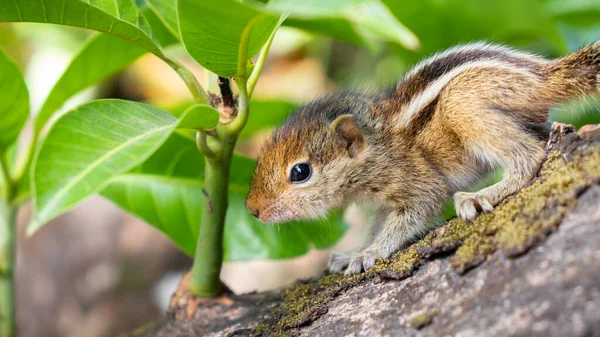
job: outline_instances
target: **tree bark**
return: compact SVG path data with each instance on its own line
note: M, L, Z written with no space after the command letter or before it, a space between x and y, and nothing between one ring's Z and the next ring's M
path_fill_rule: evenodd
M134 334L151 336L411 336L600 336L600 126L588 126L576 132L569 126L555 123L548 146L548 159L531 185L498 205L493 213L481 216L471 225L455 219L446 223L406 250L385 261L379 261L375 268L358 276L346 277L340 274L327 275L278 291L240 295L227 294L217 299L195 299L187 293L186 277L173 297L168 318Z

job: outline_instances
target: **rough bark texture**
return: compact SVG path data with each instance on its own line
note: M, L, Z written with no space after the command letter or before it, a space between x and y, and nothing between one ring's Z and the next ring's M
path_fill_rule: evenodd
M281 291L236 296L227 295L215 300L197 300L185 290L186 278L173 298L168 319L133 334L152 336L249 336L257 335L336 336L600 336L600 127L587 127L576 134L571 127L555 125L548 148L549 158L532 184L521 192L500 204L492 214L480 216L472 225L456 220L449 221L409 248L386 261L379 261L375 268L366 273L348 278L340 274L330 275L297 284Z

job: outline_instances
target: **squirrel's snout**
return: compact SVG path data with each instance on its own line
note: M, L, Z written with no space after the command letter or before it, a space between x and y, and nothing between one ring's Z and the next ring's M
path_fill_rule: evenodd
M259 218L260 212L258 208L247 206L247 208L248 212L254 216L254 217Z
M253 215L254 217L259 218L260 212L259 205L258 207L257 203L253 202L253 198L248 198L246 201L246 207L249 213Z

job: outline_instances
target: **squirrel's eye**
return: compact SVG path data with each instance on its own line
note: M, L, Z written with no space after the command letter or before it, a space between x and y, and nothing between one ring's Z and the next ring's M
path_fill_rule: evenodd
M308 163L300 163L293 166L290 173L290 181L293 183L301 183L309 179L311 175L311 165Z

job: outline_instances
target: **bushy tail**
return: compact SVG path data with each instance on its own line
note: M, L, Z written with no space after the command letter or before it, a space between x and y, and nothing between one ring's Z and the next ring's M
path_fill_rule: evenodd
M584 95L600 92L600 40L595 43L588 45L573 53L552 62L547 68L548 82L553 91L554 99L565 100Z

